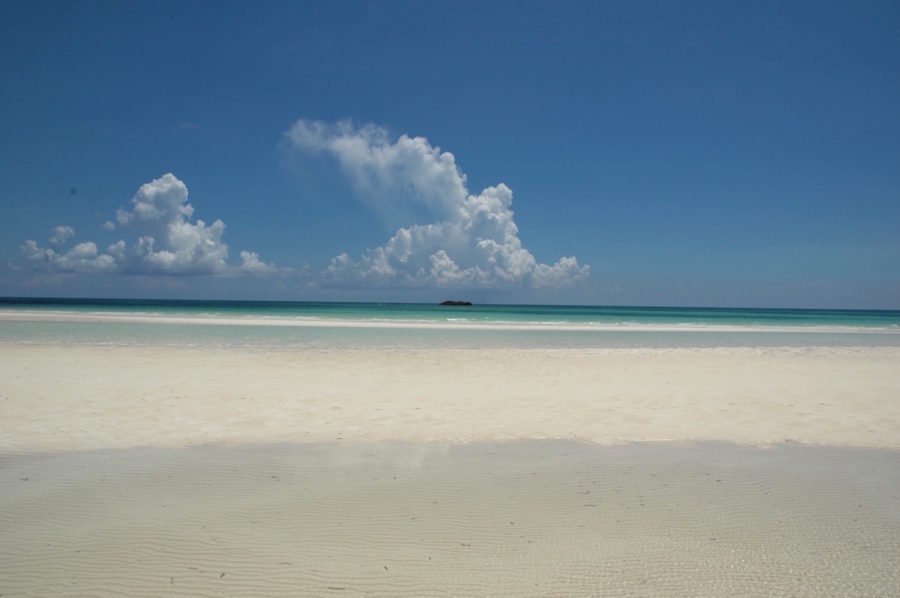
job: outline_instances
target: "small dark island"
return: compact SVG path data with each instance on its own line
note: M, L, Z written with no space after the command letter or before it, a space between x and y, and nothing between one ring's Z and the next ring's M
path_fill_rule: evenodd
M472 306L472 303L469 301L465 301L445 300L439 305L446 306Z

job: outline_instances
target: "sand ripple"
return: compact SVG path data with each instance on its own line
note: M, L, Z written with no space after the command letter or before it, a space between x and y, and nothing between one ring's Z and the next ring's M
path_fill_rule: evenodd
M440 596L473 595L538 596L739 596L900 595L900 454L891 450L815 448L788 443L768 450L723 444L634 444L599 446L569 442L537 441L507 444L425 445L387 443L271 445L130 450L4 457L0 463L0 591L3 595L244 596Z

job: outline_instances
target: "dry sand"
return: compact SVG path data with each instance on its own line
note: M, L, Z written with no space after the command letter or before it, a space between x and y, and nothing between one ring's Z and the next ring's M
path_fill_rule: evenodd
M314 351L0 344L0 595L232 595L474 595L547 596L900 595L900 348L513 350L366 350Z

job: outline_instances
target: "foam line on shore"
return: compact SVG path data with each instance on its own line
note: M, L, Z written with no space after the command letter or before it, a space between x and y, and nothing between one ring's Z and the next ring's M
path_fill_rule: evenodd
M893 327L828 325L747 325L683 323L576 323L554 322L475 321L459 318L449 318L442 320L362 319L319 318L312 316L262 316L258 315L230 316L207 314L177 315L173 314L104 312L100 311L78 312L59 310L18 310L0 309L0 320L15 322L74 322L97 323L148 323L186 325L257 326L281 327L437 329L535 331L624 331L754 333L809 333L900 334L900 329Z

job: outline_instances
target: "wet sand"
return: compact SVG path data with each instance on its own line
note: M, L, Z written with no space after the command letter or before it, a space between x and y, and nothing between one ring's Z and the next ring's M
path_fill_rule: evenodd
M895 450L813 447L790 443L771 448L743 447L727 443L645 443L602 446L560 440L457 445L389 443L249 445L166 449L152 448L6 457L1 461L0 582L3 595L229 595L380 596L491 595L514 596L896 596L900 591L900 458Z

